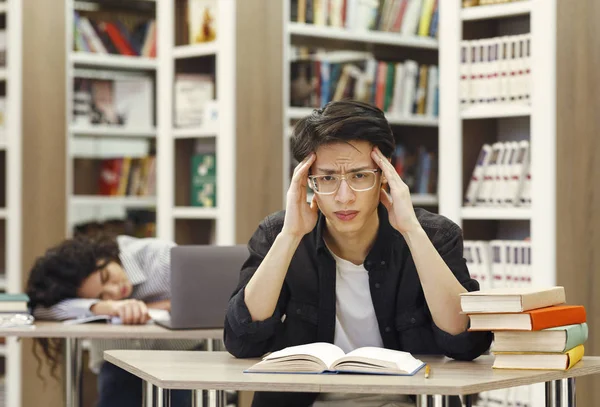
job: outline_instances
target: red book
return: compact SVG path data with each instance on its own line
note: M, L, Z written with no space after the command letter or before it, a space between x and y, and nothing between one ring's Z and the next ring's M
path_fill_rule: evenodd
M125 38L121 34L119 30L113 23L109 22L105 22L100 24L101 29L105 31L121 55L137 56L137 54L133 48Z

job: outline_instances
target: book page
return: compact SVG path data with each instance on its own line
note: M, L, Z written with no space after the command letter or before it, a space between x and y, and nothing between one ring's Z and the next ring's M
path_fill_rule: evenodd
M353 359L360 360L360 358L366 358L384 361L385 362L391 362L396 365L397 369L408 372L412 372L420 367L423 363L423 362L413 357L410 353L382 348L374 347L361 347L347 354L345 360Z
M263 360L268 360L297 355L310 355L320 359L329 367L335 360L344 356L344 352L338 347L332 344L319 342L310 344L289 347L272 353L265 357Z

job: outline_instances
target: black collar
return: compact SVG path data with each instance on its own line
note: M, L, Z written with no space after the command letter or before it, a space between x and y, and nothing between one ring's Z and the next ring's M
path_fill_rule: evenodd
M391 250L393 245L401 235L390 225L387 209L380 203L377 208L377 212L379 220L379 226L375 242L365 260L365 267L368 271L372 266L385 266L386 262L390 260ZM323 236L326 225L326 218L319 210L318 220L314 231L315 245L317 254L329 253L326 247Z

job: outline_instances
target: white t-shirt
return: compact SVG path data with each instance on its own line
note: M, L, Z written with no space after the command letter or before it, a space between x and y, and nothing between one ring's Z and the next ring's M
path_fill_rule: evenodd
M339 347L347 353L357 348L365 346L383 347L383 344L370 292L368 272L363 265L356 265L351 262L337 256L329 250L336 262L336 315L334 344ZM372 395L345 393L321 393L311 407L414 407L414 403L407 396L397 395Z
M336 316L334 344L339 347L347 353L355 349L366 346L383 347L383 344L370 292L368 272L363 265L356 265L351 262L337 256L330 251L336 262Z

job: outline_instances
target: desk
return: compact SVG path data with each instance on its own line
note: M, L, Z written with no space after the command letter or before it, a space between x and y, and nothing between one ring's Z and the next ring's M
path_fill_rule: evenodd
M424 379L424 368L413 376L339 375L257 374L243 374L244 370L259 360L237 359L226 352L149 351L129 350L113 350L104 352L104 359L139 377L147 383L147 387L156 386L155 406L169 406L170 389L188 389L261 391L316 392L336 392L386 394L416 394L421 404L429 398L429 405L444 406L444 395L455 395L464 396L466 406L470 406L472 394L492 390L546 382L546 407L574 406L575 396L574 377L600 373L600 357L586 357L569 371L503 370L492 369L494 356L482 356L472 362L461 362L442 357L423 356L418 358L431 365L431 378Z
M138 325L115 325L103 323L91 323L75 325L70 325L59 322L36 322L33 326L29 327L8 328L0 329L0 336L5 336L35 338L56 338L65 339L65 399L67 407L78 407L80 403L80 394L79 394L82 366L81 340L88 339L173 339L208 340L209 350L216 349L218 343L223 337L223 329L177 330L169 330L154 324Z

